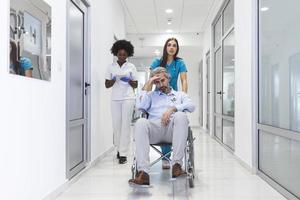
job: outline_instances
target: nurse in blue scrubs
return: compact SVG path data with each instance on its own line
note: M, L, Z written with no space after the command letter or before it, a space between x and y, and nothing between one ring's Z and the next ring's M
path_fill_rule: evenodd
M152 63L150 67L151 69L152 70L160 66L166 68L168 72L171 76L170 82L170 86L175 90L178 91L178 87L177 82L179 77L181 81L181 87L183 92L187 93L188 88L187 77L187 69L183 59L177 57L179 51L179 47L178 42L176 38L169 38L166 42L164 46L163 52L163 56L159 59L155 59ZM170 164L166 159L162 160L162 168L164 169L168 169L170 168ZM162 146L162 151L164 155L171 151L171 146Z

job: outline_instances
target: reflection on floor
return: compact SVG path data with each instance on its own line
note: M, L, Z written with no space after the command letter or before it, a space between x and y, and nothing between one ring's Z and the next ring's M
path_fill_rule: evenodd
M205 133L196 129L193 131L196 138L195 143L195 159L196 171L195 188L191 189L188 187L188 183L186 179L182 178L175 180L170 180L170 171L162 171L161 166L161 162L152 167L150 177L151 187L146 189L134 189L128 186L128 180L131 175L130 169L133 159L129 159L130 162L124 165L118 165L114 152L101 161L94 167L90 169L81 176L79 180L69 187L57 200L145 200L151 199L156 200L218 200L285 200L282 196L257 176L251 174L238 163L233 156L218 143ZM151 152L151 157L156 157L155 152Z

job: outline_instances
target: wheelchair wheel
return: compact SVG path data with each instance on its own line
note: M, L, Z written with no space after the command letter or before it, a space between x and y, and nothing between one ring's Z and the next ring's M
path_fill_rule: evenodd
M191 128L189 126L188 141L189 150L188 154L190 155L188 155L190 163L190 165L195 171L194 158L194 140Z
M134 179L136 177L137 173L136 159L134 157L134 159L131 169L132 175L132 179Z
M189 187L192 188L194 187L194 173L192 169L191 170L189 173L190 174L188 178L189 183Z
M195 168L194 161L194 139L193 137L191 128L189 128L188 137L188 158L187 163L188 161L188 169L189 178L188 176L189 182L190 189L194 187Z

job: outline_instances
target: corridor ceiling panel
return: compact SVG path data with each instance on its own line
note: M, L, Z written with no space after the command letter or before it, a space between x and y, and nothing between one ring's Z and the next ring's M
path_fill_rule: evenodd
M185 33L204 32L203 28L214 5L220 2L222 0L121 0L124 10L125 14L126 32L131 34L160 33L166 33L167 30L171 30L175 33ZM166 13L166 9L172 9L174 13ZM171 24L167 25L169 21Z

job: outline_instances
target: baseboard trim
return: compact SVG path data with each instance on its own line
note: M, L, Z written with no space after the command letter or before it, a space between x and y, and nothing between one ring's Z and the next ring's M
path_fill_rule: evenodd
M252 174L255 175L258 173L257 169L253 167L252 167L241 159L241 157L240 159L237 155L233 154L235 159L239 162L239 164Z
M62 184L62 185L57 188L52 192L42 199L43 200L53 200L56 198L65 191L73 184L81 178L88 170L94 166L114 150L114 147L112 146L106 151L100 155L94 160L88 163L87 164L85 168L71 179L71 180L66 179L66 182Z
M232 154L236 161L238 161L239 164L248 171L252 174L257 174L257 172L256 168L252 167L241 159L241 158L236 155L235 152L223 143L216 137L212 135L211 138L215 140L217 142L224 148L229 152Z

